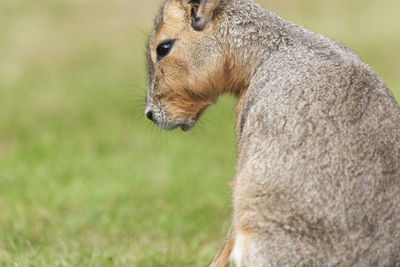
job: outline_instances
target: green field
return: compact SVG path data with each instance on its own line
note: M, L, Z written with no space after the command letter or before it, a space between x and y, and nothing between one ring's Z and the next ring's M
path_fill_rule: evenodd
M1 0L0 8L0 266L206 266L214 256L230 224L231 209L230 190L227 184L233 177L235 162L234 117L233 112L235 100L224 96L218 104L210 108L196 127L189 133L161 131L144 118L144 97L146 88L145 43L160 1L119 0L115 1L65 0L53 1ZM272 1L264 0L263 5L290 20L343 42L355 51L380 74L396 97L400 100L400 25L398 17L400 0L347 1L290 0Z

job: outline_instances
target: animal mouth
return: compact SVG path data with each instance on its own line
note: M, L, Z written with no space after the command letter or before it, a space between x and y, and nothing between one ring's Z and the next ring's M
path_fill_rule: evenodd
M181 130L185 132L190 130L194 125L194 123L182 123L177 125L181 128Z
M178 124L177 127L178 125L181 129L181 130L185 132L190 130L197 122L203 114L206 108L204 108L199 112L197 113L195 117L189 120Z
M186 132L190 130L197 122L202 114L204 110L200 111L202 112L197 113L195 117L187 118L178 118L168 119L167 116L162 116L156 113L152 115L148 115L146 111L146 115L154 124L163 129L169 131L173 130L179 127L182 131Z

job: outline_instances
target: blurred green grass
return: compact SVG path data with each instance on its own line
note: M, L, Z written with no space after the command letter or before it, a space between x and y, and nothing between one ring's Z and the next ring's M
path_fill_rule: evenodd
M162 2L118 1L63 0L55 1L2 0L0 6L0 265L31 266L206 266L213 257L229 226L231 213L230 192L227 183L233 178L235 161L234 120L233 110L235 101L229 97L223 97L219 104L210 108L197 126L189 133L161 131L143 118L144 98L146 85L145 58L145 45L153 18ZM400 98L400 29L397 12L400 7L400 2L395 0L347 1L288 0L284 1L262 1L263 5L289 20L345 43L377 71L398 99Z

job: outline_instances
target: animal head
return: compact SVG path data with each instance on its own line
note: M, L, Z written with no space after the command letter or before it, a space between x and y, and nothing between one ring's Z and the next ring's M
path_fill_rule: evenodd
M223 49L215 34L216 20L215 16L220 0L167 0L155 21L155 26L148 43L148 88L145 115L156 124L162 128L169 130L179 127L185 131L190 129L196 122L207 107L215 101L225 86L224 76L225 66Z

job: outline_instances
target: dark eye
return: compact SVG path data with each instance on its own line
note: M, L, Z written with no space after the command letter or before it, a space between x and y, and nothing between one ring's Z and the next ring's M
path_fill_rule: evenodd
M168 55L172 48L174 44L175 40L166 40L159 44L156 49L157 55L157 60L161 60L164 57Z

